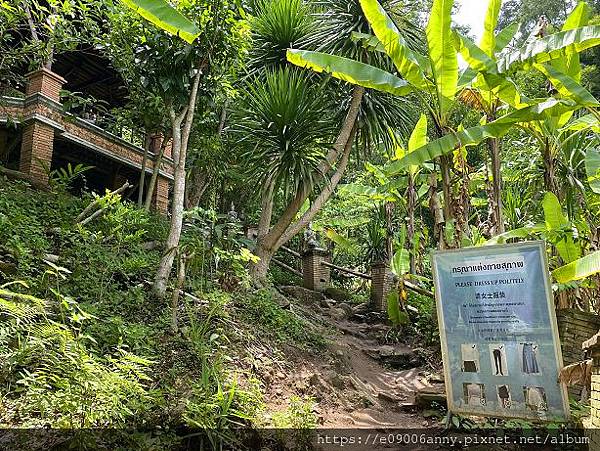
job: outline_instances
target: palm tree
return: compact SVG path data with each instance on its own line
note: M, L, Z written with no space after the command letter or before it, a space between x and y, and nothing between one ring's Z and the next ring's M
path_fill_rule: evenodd
M337 82L308 73L299 78L290 77L293 71L281 71L286 61L281 59L289 47L311 45L318 33L321 48L338 46L349 40L349 53L369 58L370 54L361 43L350 41L353 31L364 31L368 25L363 15L357 24L353 16L345 16L351 24L341 34L327 24L327 20L337 16L335 7L340 8L347 2L337 1L307 3L297 0L265 0L258 3L253 20L253 39L257 46L250 53L250 72L254 88L247 86L244 93L251 95L262 91L261 84L274 85L283 90L281 83L301 80L306 90L308 84L322 84L320 102L325 98L338 99L325 115L322 108L316 110L321 116L316 126L323 127L323 117L330 118L331 122L341 124L332 136L322 135L319 140L310 133L315 128L305 126L306 137L297 141L303 145L289 146L290 151L282 151L285 143L274 144L283 138L275 125L268 126L273 121L259 122L256 111L267 111L268 96L255 96L263 102L262 106L243 107L241 112L246 118L239 117L240 124L263 124L263 133L248 134L244 142L247 160L256 162L265 161L265 169L261 170L260 165L250 164L262 177L262 207L256 252L261 259L252 269L255 280L264 280L272 255L307 225L331 196L347 168L356 137L368 148L369 144L388 137L388 128L397 117L408 118L405 104L392 96L373 96L358 85L349 91L347 87ZM298 98L296 103L290 104L284 114L284 105L278 106L287 130L297 129L298 125L292 118L302 115L311 116L310 108L316 107L310 96L306 99ZM283 210L273 223L273 202L278 194L277 188L285 188L290 183L290 191L282 190L285 200ZM307 200L311 200L309 208L297 219L298 213ZM386 58L378 56L382 65ZM262 160L268 154L267 160Z

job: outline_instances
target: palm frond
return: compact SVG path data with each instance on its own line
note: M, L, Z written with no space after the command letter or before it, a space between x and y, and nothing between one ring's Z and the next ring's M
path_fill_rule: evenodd
M248 64L249 71L253 73L258 69L280 67L287 65L286 52L288 48L293 48L299 42L315 31L315 22L311 14L310 5L303 0L258 0L255 6L255 15L250 21L253 43Z
M269 178L275 180L279 184L296 189L303 184L312 184L315 172L326 151L330 148L336 128L336 123L332 116L332 111L322 87L312 82L308 73L297 68L281 68L268 71L261 77L256 76L246 82L242 89L242 99L236 111L230 134L241 151L241 157L250 173L259 174L265 180Z

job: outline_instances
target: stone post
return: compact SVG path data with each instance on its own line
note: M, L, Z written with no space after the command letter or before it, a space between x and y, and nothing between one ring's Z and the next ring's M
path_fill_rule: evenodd
M371 285L371 301L375 309L383 312L387 311L387 296L394 288L394 284L395 276L390 270L389 266L384 262L377 262L371 265L371 274L372 278Z
M51 165L53 152L54 134L54 128L38 119L34 118L24 123L20 162L20 171L31 175L42 183L48 183L47 171ZM26 102L35 101L34 96L42 96L56 103L60 103L60 92L66 80L47 69L41 69L27 74Z
M321 263L325 261L330 262L330 255L328 251L318 248L313 248L307 250L302 257L302 267L304 288L321 292L325 290L330 284L330 279L331 269Z

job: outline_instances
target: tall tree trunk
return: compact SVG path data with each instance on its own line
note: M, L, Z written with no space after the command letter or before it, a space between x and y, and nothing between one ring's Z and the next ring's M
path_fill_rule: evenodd
M146 172L146 168L148 160L148 156L149 152L152 142L152 137L150 133L146 132L144 149L144 153L142 163L141 172L139 181L138 194L137 204L138 208L141 208L143 204L145 183Z
M395 206L393 202L386 202L385 204L386 228L386 257L388 264L391 263L393 255L393 212Z
M434 221L434 236L437 241L439 249L445 249L446 247L444 232L445 221L443 208L437 189L437 174L433 171L429 177L429 190L428 194L429 198L429 208Z
M185 200L186 209L194 208L198 206L203 195L208 187L210 182L209 171L211 169L203 168L196 164L191 170L186 193L186 202ZM227 116L227 111L228 101L226 100L222 108L217 129L217 135L222 136L226 124Z
M171 223L163 254L155 278L153 290L157 297L162 298L166 295L168 281L172 268L176 250L179 245L183 224L184 202L185 194L187 149L194 117L199 85L206 62L202 60L199 64L188 102L188 104L180 116L176 117L174 110L170 111L173 137L173 154L175 162L173 197ZM183 122L183 130L181 126Z
M488 141L488 145L490 156L492 172L492 203L490 207L493 213L492 218L493 223L491 233L492 236L501 234L505 232L502 199L502 179L501 168L500 145L500 140L497 138L490 138Z
M274 199L275 182L270 178L266 182L263 190L261 206L261 215L259 221L257 233L257 241L261 241L267 234L270 228L272 218Z
M542 152L544 167L544 186L547 191L552 193L556 195L560 201L562 197L556 176L556 158L553 154L548 138L545 138L545 142L543 147Z
M251 268L251 274L254 279L260 282L265 281L270 261L277 250L294 236L304 227L308 224L329 198L340 180L347 166L350 152L356 131L356 123L365 89L356 85L353 90L350 106L335 143L330 150L325 158L316 171L315 178L323 177L331 169L341 153L343 154L335 173L306 213L296 223L291 224L305 201L309 196L312 190L312 186L303 185L298 191L280 218L262 239L258 239L255 254L262 259Z
M177 278L176 285L172 293L171 305L172 311L171 329L174 334L178 331L178 320L179 300L180 294L184 287L185 278L186 270L186 265L187 257L185 253L180 249L177 251L178 257L178 263Z
M322 208L328 200L335 190L341 179L347 167L357 130L356 125L349 137L340 160L334 173L330 179L328 184L325 186L317 197L312 203L310 207L302 216L299 220L289 226L278 242L278 247L282 246L308 225Z
M171 138L170 136L165 136L162 141L158 156L156 157L153 168L151 179L148 187L144 204L144 211L150 211L150 209L158 177L164 156L164 153L167 145Z
M451 175L452 155L444 155L439 157L439 161L442 179L442 188L444 197L443 202L444 220L447 222L453 219L453 203L452 186Z
M194 208L198 206L202 197L208 186L208 175L206 171L195 166L191 171L186 198L186 209Z
M251 275L253 279L259 282L266 281L267 272L271 259L278 249L277 242L290 225L310 193L310 188L303 184L298 190L296 194L279 219L275 224L261 239L257 239L257 244L255 254L260 258L259 262L253 265L251 269Z
M413 250L413 244L415 236L415 213L417 200L417 196L415 184L415 175L410 171L408 175L407 200L407 214L408 218L407 231L407 248L409 252L409 265L411 274L416 274L416 262Z

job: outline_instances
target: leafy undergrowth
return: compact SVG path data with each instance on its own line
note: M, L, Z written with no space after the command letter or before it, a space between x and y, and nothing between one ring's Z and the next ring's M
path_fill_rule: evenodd
M207 244L204 227L214 231L219 219L206 212L198 211L186 229L184 240L197 256L190 266L186 288L192 294L181 299L177 310L178 332L172 332L169 300L159 301L150 294L149 284L160 257L160 243L166 235L165 219L149 215L115 199L102 199L109 206L105 214L84 226L76 223L76 217L93 200L91 196L80 200L62 192L48 193L33 192L24 185L0 180L0 427L103 428L133 428L166 431L158 438L152 433L152 446L135 434L126 436L142 449L162 449L182 439L181 428L207 428L210 443L229 438L228 429L239 425L298 427L314 424L314 416L300 399L293 399L287 412L267 413L263 399L264 383L254 374L254 354L280 356L286 346L321 348L324 342L302 318L280 306L275 295L267 289L251 290L243 264L247 252L232 224L217 234L222 240Z

